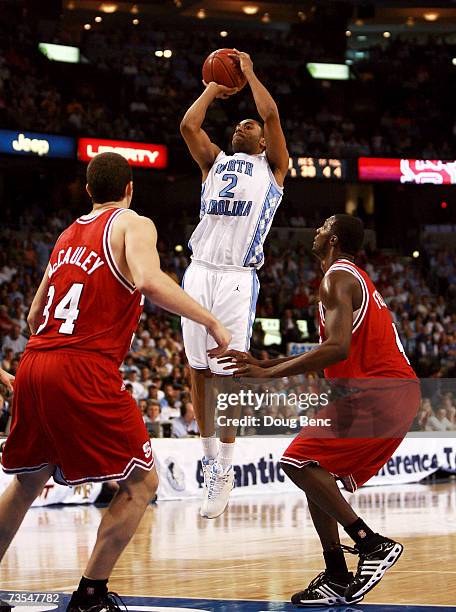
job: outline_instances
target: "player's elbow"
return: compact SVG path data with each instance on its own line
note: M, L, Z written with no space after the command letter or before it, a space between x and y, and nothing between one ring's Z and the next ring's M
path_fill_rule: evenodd
M180 127L180 132L184 137L187 133L188 134L194 133L199 127L196 123L185 117L181 120Z
M334 361L337 362L346 360L349 356L349 349L350 349L349 345L343 344L338 344L334 346Z
M279 115L277 106L275 104L273 105L269 105L265 108L263 110L262 114L262 118L265 124L270 123L279 119Z

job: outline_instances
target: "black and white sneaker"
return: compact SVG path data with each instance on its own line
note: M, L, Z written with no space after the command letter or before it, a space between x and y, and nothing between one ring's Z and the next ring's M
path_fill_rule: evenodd
M14 606L12 606L9 602L5 602L4 600L0 600L0 612L11 612L11 609L12 611Z
M77 592L75 590L67 607L66 612L122 612L118 602L121 602L123 606L123 610L127 610L125 605L117 593L109 592L89 603L82 603Z
M376 586L388 569L389 569L397 562L403 551L403 545L385 537L379 535L379 543L371 552L359 552L360 559L359 559L357 571L354 578L345 590L345 598L348 603L353 603L358 600L358 596L363 596Z
M347 604L348 602L345 597L345 591L353 578L353 574L349 573L347 581L342 584L335 581L329 574L326 569L313 579L307 588L303 591L294 594L291 599L292 604L303 607L308 606L330 606ZM362 595L351 600L350 603L356 603L362 600Z

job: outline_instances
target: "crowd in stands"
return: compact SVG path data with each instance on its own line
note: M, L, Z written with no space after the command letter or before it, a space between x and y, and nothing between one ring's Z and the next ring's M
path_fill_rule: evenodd
M358 262L368 272L391 309L405 350L419 376L435 380L436 384L423 391L423 404L415 425L419 429L430 431L456 429L456 391L438 384L440 380L456 379L456 253L447 249L431 251L417 262L381 253L362 254ZM191 401L189 370L184 351L178 318L167 315L147 301L131 350L121 368L125 386L138 404L151 435L179 437L198 434ZM41 233L31 230L35 223L33 215L22 219L24 229L30 227L29 231L20 233L5 230L0 233L0 345L1 367L14 375L28 338L27 312L46 266L56 237L66 222L63 211L48 219ZM316 314L316 296L321 274L313 259L303 248L288 251L272 241L263 267L259 273L261 288L256 317L280 319L282 342L272 346L264 346L264 332L260 323L255 325L251 348L254 355L261 358L286 354L288 342L318 342ZM180 281L188 262L187 256L171 253L159 245L162 266L176 281ZM296 414L296 407L278 405L269 408L271 416ZM317 374L312 374L296 382L296 391L308 389ZM4 432L9 403L1 400L0 430ZM297 323L298 319L307 321L307 337L303 337Z
M257 71L278 102L290 152L294 155L353 157L364 155L403 156L431 159L454 159L456 147L456 124L454 120L454 72L452 47L440 35L421 40L395 37L367 50L350 68L355 78L344 82L312 80L306 67L308 61L331 61L324 43L293 27L288 31L267 28L230 31L228 38L221 38L215 28L193 27L193 21L161 28L143 21L136 27L129 22L109 29L105 20L86 32L65 26L65 20L55 27L51 42L79 45L87 63L78 66L50 64L36 49L40 34L34 25L26 20L12 31L9 20L0 18L0 127L165 143L182 148L178 124L189 104L202 91L201 65L208 52L222 46L236 47L251 52ZM223 147L229 146L233 126L239 119L255 112L251 95L244 91L231 99L215 103L208 112L207 126L214 139ZM172 50L172 57L156 57L155 50ZM286 58L276 70L278 57Z

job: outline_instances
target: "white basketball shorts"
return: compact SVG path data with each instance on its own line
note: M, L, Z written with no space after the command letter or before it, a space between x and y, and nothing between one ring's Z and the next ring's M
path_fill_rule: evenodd
M221 268L208 263L193 259L184 276L182 286L187 293L208 310L231 332L232 338L229 347L240 351L248 351L254 322L256 305L259 289L259 283L256 270L252 268L225 267ZM208 333L204 326L182 317L182 326L184 345L186 353L190 366L196 369L210 369L213 373L221 375L230 375L229 371L224 371L225 364L218 364L217 360L208 357L207 351L215 347L216 343Z

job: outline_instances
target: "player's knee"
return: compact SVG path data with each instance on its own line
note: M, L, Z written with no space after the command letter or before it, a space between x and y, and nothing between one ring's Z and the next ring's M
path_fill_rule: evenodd
M47 468L34 473L28 473L18 474L15 476L13 481L15 489L22 498L27 499L30 503L34 501L34 499L40 495L44 486L51 475L52 475L54 467L50 466Z
M138 468L125 480L120 482L119 483L119 489L124 496L128 499L147 504L154 498L158 487L158 476L155 468L147 472Z
M295 467L288 463L289 462L280 461L280 467L285 474L294 482L298 476L299 472L298 468Z

